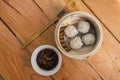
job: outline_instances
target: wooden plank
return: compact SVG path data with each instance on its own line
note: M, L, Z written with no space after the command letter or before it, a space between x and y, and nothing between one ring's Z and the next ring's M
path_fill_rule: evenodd
M0 0L0 17L6 22L16 35L23 43L40 28L43 27L41 26L48 22L47 18L45 17L41 11L36 5L37 4L34 4L32 0L20 0L22 1L16 0L8 0L10 1L4 0ZM29 46L28 47L31 51L31 52L37 47L40 45L47 44L45 43L52 45L54 45L55 44L54 37L51 37L54 35L54 31L52 31L54 27L50 27L48 30L39 37ZM47 37L46 35L47 33Z
M77 76L77 75L80 70L84 73L85 73L86 76L90 78L88 79L94 79L92 80L97 79L101 79L95 76L99 76L94 72L94 73L90 70L92 70L88 64L87 62L86 64L86 60L84 61L78 60L74 60L68 59L63 57L63 63L65 58L65 63L67 68L68 65L70 65L67 71L66 69L62 67L61 69L66 73L64 74L68 74L68 78L65 78L67 80L68 79L73 80L77 80L82 79L82 80L87 79L80 74ZM65 2L63 1L56 0L52 0L48 2L44 2L46 3L44 5L41 0L34 0L43 10L46 15L50 20L51 18L52 20L53 16L57 15L57 11L58 13L65 5L66 3L69 7L71 5L69 4L73 4L68 0L68 1L65 0ZM66 76L62 75L61 74L60 78L57 76L52 76L56 79L60 79L61 80L62 79L61 76L63 77L64 80L64 77ZM73 11L74 11L78 9L80 9L74 6L74 8L69 8ZM60 3L58 5L52 5L51 2L54 3ZM56 6L57 9L51 9L55 6ZM84 7L82 7L80 8L84 10ZM75 67L75 69L72 69L72 67ZM69 69L70 67L71 69L70 70L72 71L69 71ZM49 6L44 6L46 5L51 5ZM77 5L79 5L78 3ZM71 3L68 3L69 2ZM50 7L51 6L53 7ZM52 13L53 12L55 13ZM53 14L50 14L51 13Z
M101 20L105 25L108 29L109 28L112 33L119 39L119 31L116 30L119 30L119 25L118 23L119 21L117 17L118 17L120 12L119 5L118 6L119 2L117 1L112 1L114 0L109 1L105 0L101 1L95 1L95 0L93 1L93 0L90 2L91 1L87 0L84 0L84 1L88 6L88 7L92 9L92 10L99 19L101 19ZM119 52L120 48L119 40L116 41L112 36L113 35L108 34L104 34L105 39L103 40L105 40L104 43L104 49L109 53L111 53L107 55L110 57L111 57L111 58L115 64L118 68L120 71L120 54L119 56L120 50ZM114 17L109 17L113 15L114 15L114 11L116 14L115 14L116 16ZM110 7L112 8L109 8L109 6L110 4L111 5ZM113 29L113 26L117 26L115 27ZM90 3L93 2L95 3L93 4L94 3ZM115 33L116 31L117 33L117 34ZM118 70L117 72L119 72ZM103 7L105 8L102 8ZM110 19L111 18L113 19ZM110 45L107 45L108 44Z
M104 31L104 40L102 45L101 48L97 54L92 57L89 58L88 61L95 69L103 78L103 79L108 80L118 80L120 79L119 75L120 77L120 71L119 73L120 67L120 61L119 63L120 59L119 61L120 54L119 56L120 51L119 53L120 46L119 44L109 32L103 27Z
M62 57L63 59L63 64L61 68L58 72L57 74L56 72L56 74L52 76L55 80L101 80L101 79L98 75L89 65L86 61L87 60L79 60L71 59L63 55Z
M120 43L120 32L119 34L120 26L119 28L120 24L120 18L119 20L120 14L120 1L118 0L108 0L110 1L106 0L83 0L83 3L84 1L87 5L95 14L102 22L102 23L106 25L107 27L113 34L118 40Z
M70 12L71 11L83 10L84 12L85 8L86 7L82 7L78 4L80 3L73 2L73 0L55 0L51 1L53 0L47 1L46 2L42 0L34 0L36 3L43 11L49 19L51 19L56 15L58 15L56 14L66 6L69 7ZM79 6L81 7L76 7ZM72 8L71 6L72 4ZM78 0L78 2L79 2L79 1ZM58 5L58 3L59 3L59 4Z
M120 58L119 52L120 54L119 48L120 50L120 45L112 35L108 32L104 26L103 25L104 35L104 41L101 48L97 54L92 57L88 59L88 61L93 67L102 77L102 78L107 80L111 79L114 80L118 80L120 79L119 75L120 77L119 69L120 71L120 64L119 60L120 62L119 56ZM83 3L78 0L74 1L76 0L63 0L65 1L61 0L63 1L57 1L61 7L62 7L66 6L64 4L68 5L69 6L68 4L70 4L74 3L73 10L75 7L75 10L78 10L88 12L91 14L92 14ZM50 7L51 5L52 6L51 8L54 6L55 6L55 5L49 3L51 2L51 1L44 4L44 2L43 4L41 0L35 0L36 3L42 8L46 15L47 16L50 18L52 18L53 15L52 13L51 17L49 13L54 12L58 12L57 11L53 11L53 10L54 9L50 9ZM45 4L48 5L49 5L49 6L42 6L40 5L45 5ZM51 0L54 2L57 0ZM60 7L58 6L56 5L56 8L57 7ZM55 16L57 14L55 13L54 13ZM62 8L57 8L59 9L60 9ZM49 9L49 12L47 10ZM100 64L99 62L100 59Z
M41 11L33 2L34 1L28 0L21 0L20 2L17 0L9 0L7 3L3 1L0 1L0 9L1 7L0 13L0 17L6 22L16 35L16 37L17 35L22 42L23 42L29 38L40 26L38 25L41 25L47 22L48 21L47 17L45 17ZM53 76L52 77L57 80L66 79L72 80L76 80L80 79L82 80L86 80L91 79L89 80L96 79L100 79L100 78L90 66L85 62L81 62L83 61L76 63L76 61L71 59L63 55L63 64L64 64L59 72ZM43 44L48 44L55 45L54 36L54 28L53 26L51 27L31 44L28 49L31 51L33 51L38 45ZM30 8L29 8L32 4L33 9ZM87 70L90 72L83 72ZM78 64L82 65L80 66L76 65ZM8 6L11 5L12 7ZM11 13L12 15L8 14ZM32 10L34 11L32 12L31 12ZM30 9L31 11L29 11ZM35 17L35 21L34 19ZM72 65L71 63L72 61ZM68 67L69 65L69 69ZM13 7L15 8L12 8ZM26 9L23 9L24 8ZM87 67L84 67L85 66Z
M1 33L0 38L0 80L35 80L37 76L37 79L47 80L51 80L50 77L44 77L40 76L36 73L34 71L31 66L30 59L30 55L27 55L29 54L25 51L26 50L22 51L18 48L22 45L19 42L12 34L3 23L0 19L0 35Z
M26 23L29 23L29 24L33 21L30 22L29 21L28 22L27 21L25 22L24 17L21 18L20 16L20 19L23 19L24 20L23 22L20 21L18 17L16 21L21 22L19 24L17 23L17 25L15 26L11 20L9 21L7 20L7 18L10 19L8 16L10 15L5 16L7 14L7 12L10 12L15 15L14 16L16 16L17 17L16 14L14 14L16 11L14 11L12 13L11 8L10 11L6 11L6 14L5 11L4 12L2 12L2 14L5 14L5 15L2 16L2 18L6 19L5 21L10 24L9 24L11 28L14 27L15 28L14 31L19 36L19 38L21 38L22 41L26 41L23 38L20 37L21 36L23 37L23 35L21 31L21 35L18 33L20 30L15 31L18 28L16 26L21 24L26 24ZM62 75L62 78L59 79L64 79L64 78L66 79L66 76L67 76L68 79L70 79L68 77L71 75L68 76L69 73L65 73L64 70L62 70L62 74L55 74L58 75L58 76L54 76L54 77L58 77L59 75ZM39 39L34 42L34 44L33 43L30 45L32 47L33 46L32 50L31 51L33 50L33 48L34 48L40 44L42 44L40 42L37 42ZM112 66L113 68L112 68L112 71L110 70L111 73L114 70L114 68L116 68L115 66L110 59L109 64L111 64L112 63ZM88 10L87 11L85 7L80 7L80 10L82 10L83 9L83 11L86 10L87 12ZM29 13L29 11L27 13L23 11L21 11L21 13L24 12L24 14L22 16L26 13L26 16ZM28 36L25 36L26 38L25 39L27 39L30 36L31 36L26 33ZM83 70L83 66L79 72L79 73L83 73L81 72ZM111 69L111 68L109 68L109 65L104 68L108 68L108 70ZM31 29L30 30L32 30L30 33L30 34L34 33L34 31ZM24 25L22 25L23 27L22 27L24 29L26 27L26 25L24 26ZM84 68L84 70L89 69L89 68ZM116 74L117 72L116 72L116 69L115 72L113 72L113 75L114 73ZM101 56L97 58L100 59L101 58ZM105 66L104 59L102 63L104 63ZM66 65L67 68L67 65L69 65L70 64L70 61L69 64ZM13 4L13 3L10 3L11 1L8 3ZM27 25L27 28L26 29L29 29ZM80 65L83 64L80 62ZM66 75L63 74L63 71ZM77 5L81 5L79 3ZM105 72L103 68L103 72ZM77 78L73 78L73 79L77 79ZM21 10L24 8L21 8ZM37 15L37 18L39 15ZM35 23L35 24L38 24L38 23ZM45 39L48 39L46 38L44 39L46 41ZM96 65L96 64L93 64L93 65ZM101 66L98 66L100 68ZM100 71L101 69L98 69ZM110 58L108 57L107 59ZM82 6L84 6L83 4ZM34 12L36 12L35 10ZM52 28L51 30L53 30ZM51 40L52 42L54 42ZM45 41L44 43L46 43ZM54 45L53 43L52 45ZM105 50L103 50L104 52ZM105 52L106 54L107 52ZM68 69L67 71L69 71ZM75 73L77 75L77 73ZM15 1L14 4L15 4ZM28 18L30 15L29 15ZM4 18L7 17L7 18ZM42 24L42 23L39 23ZM53 35L54 33L52 34ZM109 48L109 47L106 47ZM66 61L66 60L63 60ZM81 75L81 74L78 74ZM89 75L92 76L92 75ZM106 76L106 75L103 75ZM8 7L7 8L8 9ZM28 19L28 20L30 20ZM40 19L39 20L40 21ZM106 56L105 57L106 58ZM93 59L94 60L94 58ZM70 60L72 60L70 59ZM73 67L75 67L73 66ZM104 67L102 66L102 67ZM66 2L67 2L67 1ZM17 5L18 5L18 4ZM24 6L24 5L23 5ZM19 6L18 6L19 7ZM34 10L34 9L33 10ZM47 10L46 10L47 11ZM55 11L54 11L55 12ZM1 14L0 15L1 15ZM44 15L43 15L44 16ZM13 17L13 16L12 16ZM34 16L35 17L35 16ZM49 17L49 16L48 16ZM31 17L32 18L32 17ZM52 17L51 17L52 18ZM13 19L13 18L12 18ZM6 20L7 20L7 21ZM7 21L8 21L8 22ZM12 24L12 25L11 24ZM13 25L14 25L14 26ZM21 26L20 26L21 27ZM34 26L33 27L34 27ZM20 29L20 28L19 28ZM13 30L13 29L12 29ZM24 31L23 31L24 32ZM28 32L28 31L27 31ZM41 41L42 42L42 41ZM102 52L102 51L101 51ZM68 60L67 60L68 61ZM75 61L76 62L76 61ZM72 62L73 63L73 62ZM94 62L93 62L94 63ZM107 65L107 64L106 64ZM72 67L71 68L72 68ZM66 68L65 68L66 69ZM90 71L91 72L91 71ZM88 73L89 74L89 73ZM61 76L60 76L61 77ZM79 76L80 77L80 76ZM115 76L116 77L116 76ZM93 79L93 78L92 78ZM96 79L96 78L95 79Z

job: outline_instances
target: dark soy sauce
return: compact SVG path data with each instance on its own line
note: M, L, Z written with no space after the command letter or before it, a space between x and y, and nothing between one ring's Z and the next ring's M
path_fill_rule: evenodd
M58 56L56 52L54 50L50 49L44 49L40 51L37 56L37 63L40 68L44 70L51 70L55 68L57 66L58 62Z

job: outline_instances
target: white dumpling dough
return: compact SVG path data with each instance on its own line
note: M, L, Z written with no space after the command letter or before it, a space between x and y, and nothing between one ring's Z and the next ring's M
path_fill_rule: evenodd
M78 31L82 33L87 33L90 29L90 24L86 21L79 21L78 24Z
M66 26L72 24L74 24L78 22L79 18L77 15L73 15L68 17L62 21L61 26Z
M85 45L90 45L94 44L95 40L95 36L92 34L89 33L87 34L82 37L82 41L83 41Z
M78 31L74 26L71 25L67 27L64 32L65 32L66 36L71 38L76 36L79 32Z
M77 36L70 41L70 46L71 48L77 50L75 49L80 49L83 45L81 38L78 36Z

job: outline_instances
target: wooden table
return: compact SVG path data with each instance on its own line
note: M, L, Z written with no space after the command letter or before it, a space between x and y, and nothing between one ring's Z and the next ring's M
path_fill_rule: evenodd
M120 0L0 0L0 80L120 80ZM101 22L104 33L104 40L102 45L100 49L97 53L97 54L91 57L86 60L77 60L69 58L62 54L63 61L61 69L54 75L53 76L45 77L39 75L32 69L30 61L31 55L34 49L40 45L46 44L56 46L54 36L55 25L52 26L48 29L41 35L35 40L24 50L20 50L20 48L25 41L29 39L29 37L37 31L43 25L47 23L53 18L57 15L57 14L65 5L69 6L72 5L71 10L72 11L82 11L87 12L96 17Z

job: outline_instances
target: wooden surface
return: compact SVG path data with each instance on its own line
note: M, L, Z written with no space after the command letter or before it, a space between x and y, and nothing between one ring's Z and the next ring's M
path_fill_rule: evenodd
M111 1L105 0L83 0L83 1L89 8L90 9L94 12L94 13L106 27L112 34L112 36L113 34L115 38L116 36L116 38L120 43L120 32L119 34L120 28L120 19L119 21L120 13L120 0L109 0Z
M120 31L120 14L120 1L118 0L66 0L0 0L0 53L0 80L120 80L120 34L119 29ZM61 69L54 75L53 76L45 77L39 75L32 69L30 61L31 55L34 49L40 45L47 44L52 45L56 47L54 36L55 24L48 29L41 35L35 40L24 50L20 50L20 48L25 41L40 28L56 15L65 5L69 6L71 10L72 11L82 11L87 12L96 17L101 22L104 33L104 40L102 45L99 51L95 55L91 57L86 60L79 60L71 59L62 54L63 61ZM71 5L73 6L71 8L70 5Z

